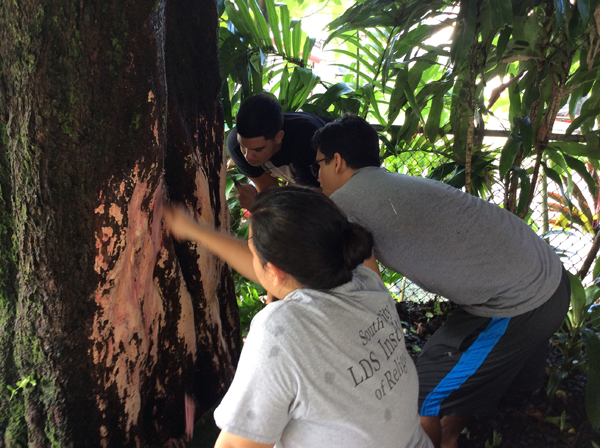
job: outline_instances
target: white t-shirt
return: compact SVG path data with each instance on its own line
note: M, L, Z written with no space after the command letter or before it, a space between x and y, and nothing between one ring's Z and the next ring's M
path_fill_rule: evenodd
M307 289L298 289L279 302L269 305L254 318L233 383L214 414L217 425L224 431L261 443L276 443L276 447L356 447L433 448L431 442L420 427L417 407L418 381L414 365L405 348L402 328L392 299L384 284L375 273L361 264L355 271L351 282L326 292Z

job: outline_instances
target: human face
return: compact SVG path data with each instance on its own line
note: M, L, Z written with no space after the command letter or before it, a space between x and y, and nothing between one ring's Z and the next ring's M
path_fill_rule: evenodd
M337 188L334 188L335 172L335 165L331 159L328 163L325 157L319 149L316 154L316 164L318 160L319 168L318 179L324 194L329 197Z
M278 138L279 134L271 139L265 139L263 136L251 138L244 138L238 134L237 139L240 145L240 148L244 156L250 165L255 166L261 166L271 159L271 157L281 148L281 140Z

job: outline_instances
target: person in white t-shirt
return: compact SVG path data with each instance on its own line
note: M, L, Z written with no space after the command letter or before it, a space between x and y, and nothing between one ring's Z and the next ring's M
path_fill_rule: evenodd
M418 381L415 367L405 348L402 328L391 297L378 275L362 264L372 255L373 239L366 229L355 223L349 223L345 215L322 193L299 187L289 186L260 192L254 203L248 242L197 224L182 209L167 209L165 221L175 238L200 242L248 279L258 282L269 292L285 299L269 305L254 318L232 385L214 415L221 432L215 447L300 447L335 446L348 448L383 447L432 448L433 444L420 426L417 405Z

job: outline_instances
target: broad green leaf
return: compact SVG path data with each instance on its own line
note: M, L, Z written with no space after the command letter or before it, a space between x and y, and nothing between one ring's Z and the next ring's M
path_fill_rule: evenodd
M460 9L452 36L451 59L457 69L461 66L473 44L475 34L477 19L477 0L460 0Z
M242 27L249 31L252 37L255 39L260 35L259 31L249 11L250 7L246 1L247 0L233 0L237 6L237 12L239 13L239 17L243 20L243 25L234 23L238 29L242 29L237 25L242 25ZM230 8L226 8L226 11L229 17L230 12ZM255 0L248 0L253 1Z
M308 60L310 56L311 52L316 40L316 38L311 38L307 36L305 40L305 41L302 54L302 60L305 65L308 63Z
M296 19L292 19L292 57L297 58L295 59L300 59L300 57L302 34L301 22Z
M569 206L569 210L572 210L573 206L571 200L566 194L564 190L562 182L560 176L554 169L550 168L544 163L541 164L547 177L553 180L559 188L561 194L566 201Z
M523 148L523 158L527 157L532 149L533 143L533 130L530 118L527 116L523 117L519 117L515 118L515 122L516 122L518 126L519 132L522 138Z
M525 23L524 32L528 43L532 50L535 49L540 37L541 26L539 25L537 15L534 11L529 17Z
M288 7L284 4L280 4L281 20L281 27L284 45L286 54L293 55L293 50L292 46L290 16Z
M588 419L592 426L596 431L600 430L600 340L595 332L586 328L582 334L584 342L586 346L587 364L587 375L586 398L585 406Z
M531 114L531 110L533 103L539 99L540 95L539 85L535 82L524 90L523 97L521 108L522 113L524 116L528 116Z
M411 112L410 107L406 114L405 121L404 123L398 132L397 137L397 142L403 141L409 143L416 133L419 126L419 120Z
M430 68L434 64L436 64L436 55L428 53L427 54L419 58L417 62L410 69L408 73L408 81L410 88L411 86L414 92L418 87L420 82L421 82L424 71Z
M593 274L594 281L596 281L600 275L600 257L598 257L594 263ZM600 307L599 308L600 310Z
M574 130L578 128L588 120L593 118L594 120L600 113L600 107L592 109L581 114L578 118L575 119L567 129L565 133L568 136L572 134Z
M229 20L240 33L247 36L251 36L253 32L254 24L250 19L250 23L247 23L245 18L242 15L235 7L231 2L227 1L226 3L226 13Z
M519 81L516 81L508 87L509 98L510 100L509 118L509 122L513 124L513 119L518 116L521 112L521 101L519 85Z
M513 18L512 3L505 0L490 0L492 25L498 30L505 29L506 25L512 26Z
M217 14L219 18L221 18L224 12L226 7L225 2L224 0L217 0Z
M496 48L496 62L499 63L501 62L508 43L510 39L512 32L512 27L506 26L501 32L499 36ZM504 0L499 0L497 1L504 2Z
M571 302L573 321L574 326L578 327L582 323L583 317L583 313L586 301L586 297L585 290L582 284L580 278L568 272L569 277L570 281L571 291Z
M278 14L273 0L265 0L265 4L266 6L269 19L269 23L273 36L277 50L280 54L284 54L284 50L283 46Z
M396 78L395 85L390 98L390 102L388 110L388 125L391 126L398 116L401 109L406 103L406 99L404 92L408 82L408 77L406 68L401 68L398 72Z
M362 87L371 106L370 110L382 126L386 126L386 122L380 114L376 98L374 92L373 84L369 83Z
M256 1L257 0L248 0L249 3L254 16L254 20L263 46L271 46L271 40L270 36L269 27Z
M566 7L565 2L567 0L553 0L554 4L555 13L557 21L558 28L561 30L563 29L563 24L565 20Z
M577 2L577 6L583 26L585 27L587 24L589 20L590 16L590 6L592 2L589 0L578 0Z
M559 172L567 177L567 193L566 198L571 198L571 194L573 190L573 182L571 173L565 160L565 156L559 152L551 150L547 150L546 153L547 157L555 164L555 168L560 167ZM572 207L570 204L570 210Z
M384 89L385 89L390 73L391 62L395 60L394 48L398 37L398 34L392 38L385 54L384 53L385 58L383 59L382 78L382 84Z
M417 102L413 91L407 83L407 87L405 89L405 95L412 109L412 111L421 123L423 122L422 113L420 108Z
M253 94L262 92L263 89L262 64L256 64L250 59L249 69L250 67L250 73L252 84L252 92Z
M328 88L326 92L322 95L316 103L320 107L326 110L336 101L344 95L354 92L352 88L345 83L338 83Z
M517 212L518 215L523 212L528 201L531 190L531 182L526 170L519 167L515 167L514 171L519 178L521 182L520 184L521 188L521 193L519 197L518 207Z
M593 146L578 143L574 142L552 142L547 146L550 148L554 148L572 156L581 157L585 157L595 159L600 159L600 150Z
M451 83L447 82L443 82L434 92L431 102L431 105L428 117L424 127L424 133L432 144L436 141L440 128L440 122L444 104L444 96Z
M390 141L386 136L385 134L379 133L378 132L379 139L383 142L385 147L390 154L392 154L397 157L398 155L395 144Z
M508 137L506 144L502 150L499 167L499 174L501 179L503 179L513 165L516 156L519 150L522 140L521 136L512 134Z
M592 197L597 197L597 186L592 176L588 171L584 163L579 160L568 155L564 154L564 158L568 166L572 169L576 171L587 184Z
M370 72L373 73L376 71L376 67L366 59L362 56L364 52L357 56L356 54L344 49L333 49L332 52L345 55L360 63L361 67L364 66L369 69ZM332 64L330 65L349 67L348 65L343 65L338 63L336 64ZM353 71L356 69L352 69Z
M363 31L369 39L369 46L374 49L372 51L376 54L381 58L385 50L384 45L381 43L387 41L389 37L389 33L385 35L382 35L379 33L380 35L376 35L368 29L366 29ZM379 29L375 29L376 33L382 31Z
M569 114L572 119L575 117L575 111L577 104L582 97L582 87L580 86L573 91L569 100Z
M348 55L353 58L363 56L370 60L372 65L375 66L379 65L381 58L380 54L373 50L371 46L363 44L363 41L359 40L354 36L351 36L346 42L348 49L349 53ZM335 48L330 51L337 52L341 50Z
M287 96L289 85L289 73L288 66L287 63L284 67L281 78L280 83L279 100L283 107L285 100Z

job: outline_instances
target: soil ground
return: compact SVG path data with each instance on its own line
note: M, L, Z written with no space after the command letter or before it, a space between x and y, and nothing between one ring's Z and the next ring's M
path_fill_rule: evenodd
M584 406L586 379L585 375L580 374L562 382L555 396L548 397L545 390L550 370L561 362L563 355L550 343L548 366L543 390L531 396L508 395L500 404L499 408L493 417L484 419L475 419L469 422L459 441L459 448L600 448L600 434L592 429L587 420ZM446 314L453 308L449 303L432 301L424 304L409 302L398 303L397 310L406 330L405 339L408 352L415 358L431 334L444 323ZM204 416L195 426L194 439L187 444L188 448L204 448L212 447L218 435L211 412Z

